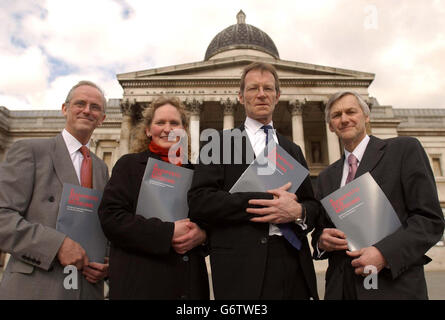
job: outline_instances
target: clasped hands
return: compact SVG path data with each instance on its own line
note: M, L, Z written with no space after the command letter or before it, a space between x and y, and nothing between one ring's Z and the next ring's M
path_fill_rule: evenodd
M379 250L376 247L372 246L353 251L349 251L347 245L346 234L339 229L331 228L325 228L322 233L319 239L318 244L319 249L329 252L340 250L346 250L347 255L354 259L352 260L351 264L355 269L355 273L358 275L365 275L364 270L366 266L375 266L379 273L387 264L386 260Z
M201 229L197 224L192 222L188 218L176 221L175 220L174 232L172 240L172 246L175 251L180 254L183 254L192 249L198 245L203 244L206 240L207 236L205 230Z
M246 212L257 215L259 216L249 219L253 222L257 222L279 224L291 222L302 216L302 208L301 204L297 202L297 196L294 194L286 191L291 187L291 183L289 181L288 183L276 189L268 190L267 192L273 195L274 199L252 199L247 202L251 205L256 205L263 206L263 208L247 208Z
M80 244L67 237L66 236L58 252L57 257L59 261L62 266L74 265L78 270L82 270L82 273L85 277L87 281L94 284L98 282L108 276L108 258L105 258L105 263L90 262L87 255L85 251Z

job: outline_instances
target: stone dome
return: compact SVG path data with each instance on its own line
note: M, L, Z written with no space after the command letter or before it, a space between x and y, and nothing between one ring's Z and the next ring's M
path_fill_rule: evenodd
M252 49L264 52L278 59L279 55L278 51L273 41L266 33L251 25L245 23L245 18L246 16L242 10L237 15L237 24L230 26L219 33L213 38L206 51L204 60L207 61L213 56L221 52L236 49Z

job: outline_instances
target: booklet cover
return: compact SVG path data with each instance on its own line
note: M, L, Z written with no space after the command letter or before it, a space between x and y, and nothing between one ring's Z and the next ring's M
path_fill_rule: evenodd
M98 208L100 204L102 196L102 192L100 191L75 185L64 183L63 190L59 206L59 211L55 229L65 234L70 238L80 244L86 252L90 262L104 263L104 259L106 252L107 240L102 230L98 215Z
M149 158L145 171L139 194L136 213L146 218L158 218L163 221L172 222L183 219L188 218L188 213L187 192L190 188L193 175L193 170L186 168L174 165L170 163L152 158Z
M396 212L379 186L375 181L369 172L368 172L354 180L322 199L321 202L335 226L346 234L349 248L352 251L371 246L400 228L401 224Z
M279 145L270 143L272 146L269 151L267 156L264 155L264 151L252 162L229 191L230 193L241 192L265 192L268 190L275 189L284 185L289 182L293 183L288 191L289 192L294 194L309 173L309 171L291 156Z

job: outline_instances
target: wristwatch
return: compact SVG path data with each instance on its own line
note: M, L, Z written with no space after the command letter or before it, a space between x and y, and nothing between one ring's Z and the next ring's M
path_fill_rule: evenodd
M306 208L301 202L300 204L302 208L302 212L301 216L297 218L294 220L295 224L301 225L302 224L303 224L306 218Z

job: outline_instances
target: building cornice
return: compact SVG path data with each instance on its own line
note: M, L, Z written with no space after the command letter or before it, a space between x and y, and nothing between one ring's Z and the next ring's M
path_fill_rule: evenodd
M121 80L120 83L124 89L133 88L162 88L169 87L167 88L176 87L188 88L203 87L224 87L239 88L240 78L235 78L233 79L161 79L139 80ZM305 78L301 79L280 79L280 86L283 87L360 87L367 88L371 84L373 79L324 79Z
M399 128L398 127L397 132L399 136L418 136L416 137L423 136L432 136L445 137L445 128Z
M372 128L398 128L402 120L401 119L397 119L393 118L395 119L372 119L370 120L370 124Z

